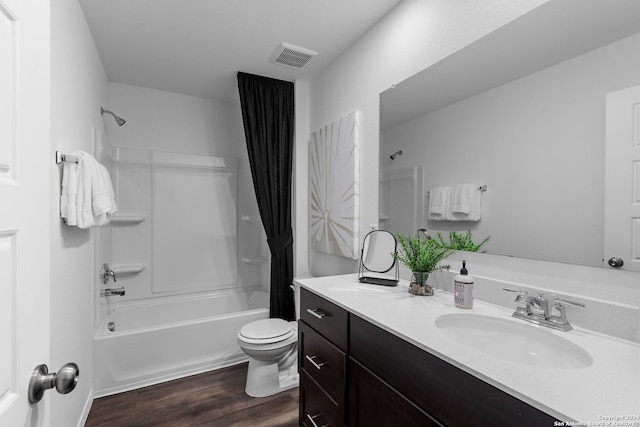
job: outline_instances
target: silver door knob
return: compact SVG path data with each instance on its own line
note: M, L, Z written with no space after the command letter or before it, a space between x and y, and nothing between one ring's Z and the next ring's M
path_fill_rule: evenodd
M624 262L622 258L617 257L613 257L608 260L608 265L611 267L615 268L619 268L623 266Z
M61 367L58 373L48 373L48 368L46 364L38 365L34 370L31 376L28 391L28 398L30 403L36 403L40 401L47 389L55 388L60 394L66 394L72 391L76 386L79 379L79 369L77 364L73 363L67 363Z

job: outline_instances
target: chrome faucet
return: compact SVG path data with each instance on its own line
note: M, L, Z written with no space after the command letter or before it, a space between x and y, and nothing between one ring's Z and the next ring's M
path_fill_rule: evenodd
M549 300L545 297L543 293L538 293L537 296L529 296L526 291L508 288L502 288L506 291L519 293L514 301L525 306L517 306L512 316L521 319L543 326L563 331L568 331L573 329L566 317L566 309L562 302L585 308L585 304L578 302L557 298L555 298L552 306L549 305ZM552 315L552 309L558 311L559 315Z
M125 290L124 286L119 288L109 288L102 290L101 289L100 296L103 297L115 295L124 296L125 294Z

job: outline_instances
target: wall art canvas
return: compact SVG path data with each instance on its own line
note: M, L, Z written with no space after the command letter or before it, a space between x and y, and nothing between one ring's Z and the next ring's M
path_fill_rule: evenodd
M358 182L359 178L358 111L353 112L325 126L311 134L309 147L310 231L311 246L314 250L353 259L359 258L358 248L359 194Z

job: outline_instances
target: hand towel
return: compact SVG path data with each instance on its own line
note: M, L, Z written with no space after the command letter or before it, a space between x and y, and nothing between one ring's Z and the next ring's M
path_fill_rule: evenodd
M61 218L69 225L77 225L76 218L76 206L77 184L77 164L74 162L63 162L63 171L61 195L60 200L60 210Z
M452 211L454 214L457 213L464 214L468 215L471 211L472 204L474 197L474 192L478 190L478 186L473 184L459 184L454 187L452 202Z
M80 151L74 154L79 158L76 176L77 176L77 190L75 207L76 217L76 224L79 228L84 229L94 226L100 226L108 223L110 215L117 211L113 190L110 178L106 168L95 160L95 158L86 152Z
M451 195L451 187L443 186L435 187L429 190L428 219L432 220L443 221L448 219L448 214Z
M464 188L460 191L462 203L456 204L453 198L449 220L453 221L465 221L476 222L481 219L482 209L481 205L482 197L482 190L480 190L480 186L475 184L464 184L459 187ZM468 202L468 213L464 213L464 201Z

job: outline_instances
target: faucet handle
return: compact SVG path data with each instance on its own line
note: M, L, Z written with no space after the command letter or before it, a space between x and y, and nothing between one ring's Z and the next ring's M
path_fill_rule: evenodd
M565 306L562 304L563 302L581 307L586 307L584 303L567 300L559 298L555 298L553 306L560 314L559 318L560 320L560 324L564 326L563 330L566 331L570 330L572 328L567 319Z
M585 308L586 306L584 303L580 302L573 301L559 298L555 298L554 301L554 306L559 307L557 308L562 307L562 302Z
M527 301L527 293L526 291L509 288L504 287L503 290L506 291L511 292L515 292L519 294L514 301L517 302L526 303Z

